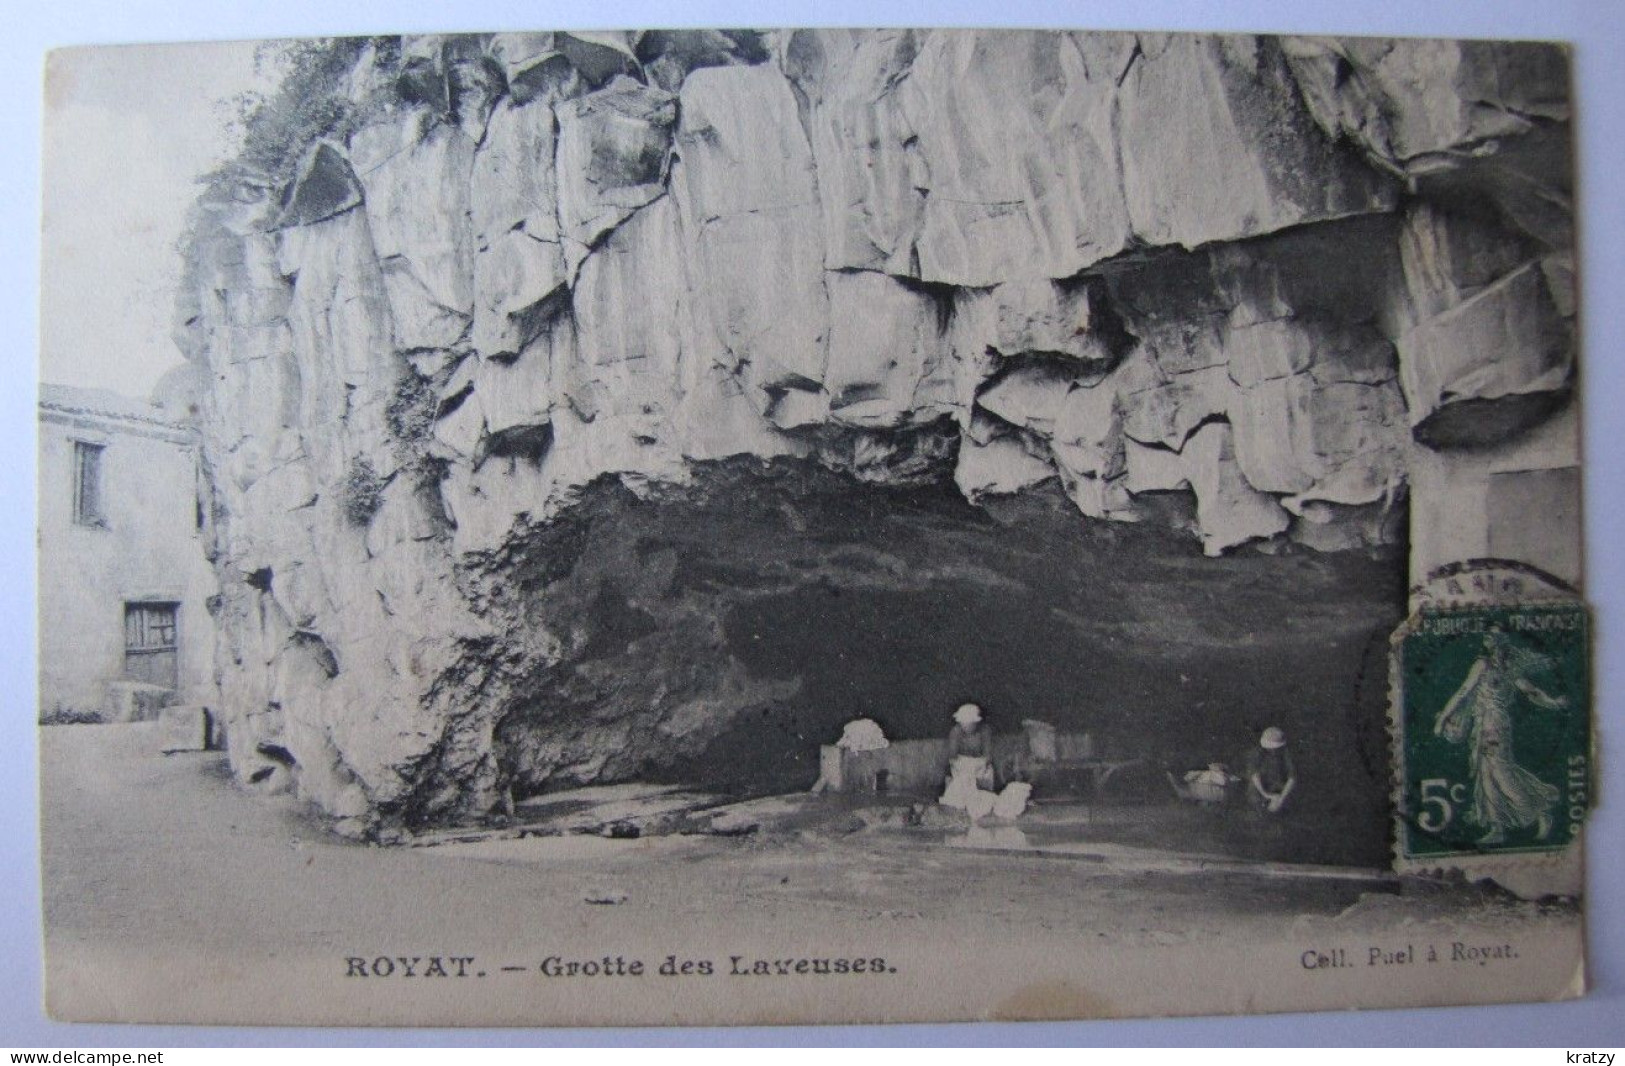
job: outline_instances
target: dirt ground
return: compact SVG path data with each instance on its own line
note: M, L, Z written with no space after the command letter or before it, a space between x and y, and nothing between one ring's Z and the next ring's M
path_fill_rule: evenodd
M1197 875L1118 870L1110 861L944 847L940 835L875 831L759 833L746 836L670 836L623 840L577 835L407 847L360 846L329 836L288 797L268 801L235 785L220 753L161 754L151 725L42 728L42 820L47 963L52 980L89 960L159 958L189 951L245 959L288 957L340 960L429 942L529 965L552 945L671 944L674 951L726 939L749 943L774 931L791 940L897 952L965 941L1039 953L1061 943L1096 949L1241 944L1295 934L1305 945L1369 939L1397 928L1449 937L1465 921L1505 928L1579 924L1567 908L1513 902L1478 891L1233 873ZM325 1019L315 1005L298 1020ZM146 1009L113 1005L112 1016Z

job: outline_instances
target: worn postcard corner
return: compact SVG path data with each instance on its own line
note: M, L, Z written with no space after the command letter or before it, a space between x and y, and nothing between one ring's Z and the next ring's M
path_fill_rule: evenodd
M48 1011L60 1020L311 1025L694 1025L1132 1017L1554 1000L1585 991L1583 826L1594 795L1592 689L1583 572L1569 50L1553 43L1072 31L752 29L539 31L69 49L48 57L38 499L42 852Z

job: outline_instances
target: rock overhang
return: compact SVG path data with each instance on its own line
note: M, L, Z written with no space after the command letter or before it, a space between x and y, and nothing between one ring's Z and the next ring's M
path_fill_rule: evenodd
M344 78L305 87L342 116L310 134L278 198L260 174L227 181L200 213L178 328L190 357L211 370L204 443L222 519L213 532L224 593L223 700L237 726L239 767L266 741L298 755L300 790L357 825L410 802L425 818L473 812L516 773L494 753L500 709L469 705L477 685L454 649L501 636L458 574L568 517L606 476L655 501L733 457L815 459L871 484L944 477L978 503L1058 488L1087 519L1184 523L1210 556L1286 539L1324 550L1368 549L1402 539L1411 450L1504 441L1551 417L1573 382L1572 256L1545 217L1567 202L1567 171L1532 173L1528 159L1565 159L1566 57L1540 46L1001 31L799 31L783 34L544 34L422 38L349 48ZM1535 82L1494 76L1506 65L1546 72ZM265 570L278 578L262 590L235 576ZM368 507L345 505L363 471Z

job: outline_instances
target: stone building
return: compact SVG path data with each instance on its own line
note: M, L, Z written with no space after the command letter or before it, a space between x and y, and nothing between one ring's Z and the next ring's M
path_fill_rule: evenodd
M161 386L152 403L101 390L42 384L39 411L39 545L40 713L43 719L74 717L122 718L149 713L164 701L206 702L212 679L213 625L207 605L215 580L203 553L205 513L199 492L199 451L186 400L172 382Z

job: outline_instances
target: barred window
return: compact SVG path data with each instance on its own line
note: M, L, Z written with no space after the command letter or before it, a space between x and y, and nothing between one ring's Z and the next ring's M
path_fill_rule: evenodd
M106 524L102 487L102 462L105 450L104 445L75 440L73 458L73 513L75 522L82 525L101 526Z

